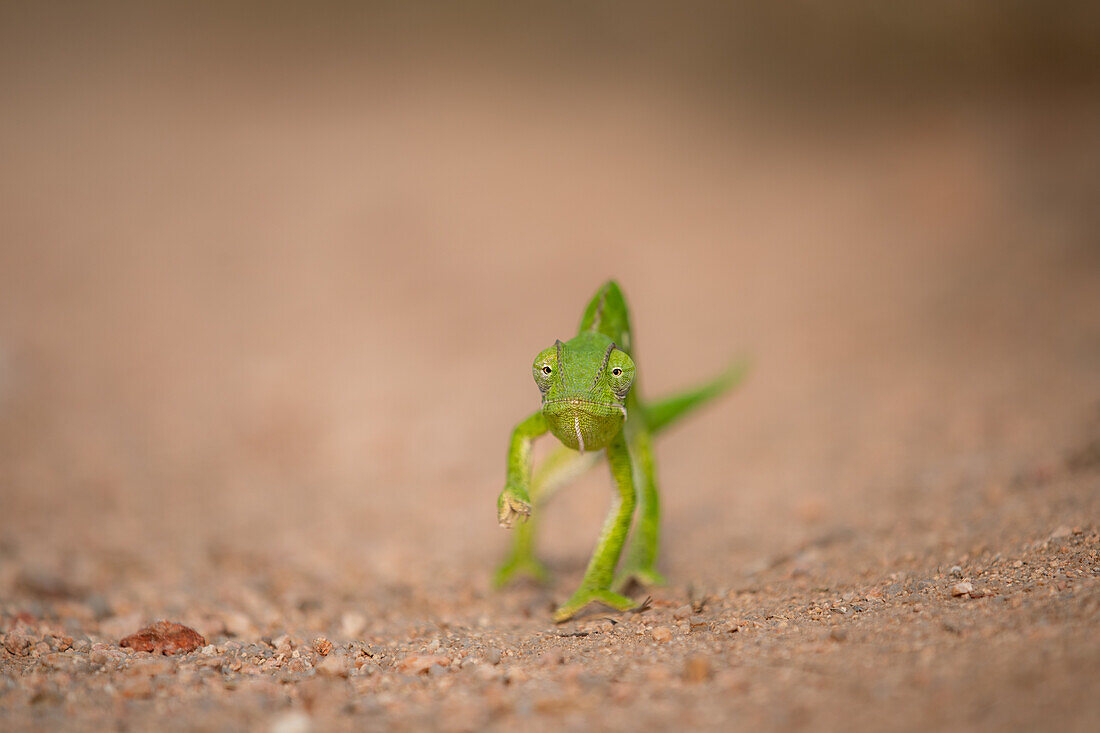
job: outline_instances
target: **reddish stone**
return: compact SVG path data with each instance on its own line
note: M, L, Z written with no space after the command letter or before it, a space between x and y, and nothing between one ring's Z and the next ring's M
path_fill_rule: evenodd
M132 648L136 651L165 654L186 653L206 645L205 639L196 631L181 624L165 621L159 621L120 640L120 646Z

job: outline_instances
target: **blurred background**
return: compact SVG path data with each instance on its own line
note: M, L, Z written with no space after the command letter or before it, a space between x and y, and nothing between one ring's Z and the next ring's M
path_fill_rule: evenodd
M1012 493L1013 477L1046 475L1094 436L1100 412L1100 13L1095 2L800 2L788 3L157 3L3 2L0 12L0 595L97 592L110 612L189 613L198 597L246 609L257 628L276 623L279 593L310 593L278 573L335 585L378 614L420 613L444 593L482 592L508 537L494 521L509 430L538 404L528 365L540 348L573 333L585 302L605 278L617 278L633 307L642 393L653 396L710 376L739 354L751 356L754 371L742 390L660 441L668 574L729 588L748 570L815 537L854 529L868 544L845 562L871 565L892 554L984 542L1057 511L1093 518L1088 493L1057 503ZM582 569L608 501L607 478L599 471L547 511L546 555L566 578ZM282 586L267 596L219 589L244 573Z

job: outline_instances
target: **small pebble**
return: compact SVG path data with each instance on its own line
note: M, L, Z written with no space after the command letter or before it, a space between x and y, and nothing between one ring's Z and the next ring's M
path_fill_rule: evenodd
M693 615L694 611L691 605L686 604L677 608L673 613L673 619L680 620L686 619Z
M10 653L16 656L24 656L29 654L34 638L16 631L8 633L4 640L4 648Z
M670 628L663 626L652 628L651 635L654 641L660 643L664 643L670 641L672 634Z
M51 635L47 637L47 642L51 650L56 651L65 651L72 648L73 644L73 638L66 636L61 636Z
M327 656L332 650L333 646L330 641L323 637L319 637L313 641L313 648L316 653L322 656Z
M166 621L159 621L121 640L118 646L138 651L163 654L187 653L206 645L205 639L193 629L178 623Z
M974 589L974 587L972 583L968 581L962 581L951 586L950 591L951 595L956 597L969 595Z
M303 658L295 658L297 659L292 659L285 665L284 669L292 673L304 673L310 671L312 668L312 664L307 660Z

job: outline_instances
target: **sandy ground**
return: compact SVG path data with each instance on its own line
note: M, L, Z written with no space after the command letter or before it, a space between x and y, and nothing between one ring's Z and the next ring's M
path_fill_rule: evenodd
M133 68L120 56L82 65L78 43L67 56L34 59L7 81L0 133L0 711L5 730L460 730L503 729L1090 730L1100 715L1100 309L1099 107L1078 96L994 99L810 121L785 119L612 80L518 82L505 71L331 69L322 82L287 63L195 74L180 66ZM571 335L585 300L607 276L618 278L633 306L642 395L655 395L709 376L739 352L752 356L753 374L739 391L662 438L657 447L665 510L662 566L671 581L645 613L550 624L549 612L577 583L612 494L602 469L562 494L546 512L542 552L556 573L553 585L492 591L488 580L510 537L494 521L510 427L538 404L529 361L543 346ZM168 658L120 648L119 640L158 618L197 629L209 645Z

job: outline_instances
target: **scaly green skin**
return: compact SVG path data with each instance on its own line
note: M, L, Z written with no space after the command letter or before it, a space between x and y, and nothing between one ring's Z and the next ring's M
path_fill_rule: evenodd
M579 588L553 615L556 622L566 621L590 603L599 602L621 611L637 607L636 601L618 594L635 582L648 587L666 582L656 568L659 531L659 502L650 437L699 406L719 396L743 378L745 367L739 363L717 378L697 388L644 406L634 385L635 366L631 356L631 334L628 310L616 282L605 282L586 308L577 336L565 343L559 341L536 356L532 371L542 394L542 407L515 427L509 451L506 484L498 500L498 519L505 528L530 517L532 504L540 508L558 488L596 464L604 448L618 492ZM494 576L499 587L522 574L544 582L550 574L534 555L535 521L526 521L518 525L512 551ZM549 431L563 443L546 459L532 478L531 443ZM624 568L615 574L631 525L636 503L641 507Z

